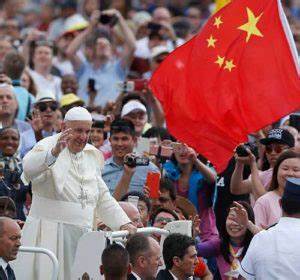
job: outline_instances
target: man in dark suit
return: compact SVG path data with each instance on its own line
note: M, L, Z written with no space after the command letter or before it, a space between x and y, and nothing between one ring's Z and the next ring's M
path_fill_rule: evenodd
M180 234L170 234L165 240L163 246L163 256L166 268L166 269L160 271L157 276L156 280L182 280L193 279L194 271L198 263L197 253L194 239L188 236Z
M104 279L107 280L126 280L127 276L130 272L129 254L128 253L124 247L119 244L112 244L105 248L105 250L103 251L101 259L102 259L102 264L100 267L100 271L101 275L104 275Z
M16 259L19 248L21 245L20 238L21 240L21 230L19 226L16 221L10 218L6 217L0 217L0 280L15 280L15 275L13 269L10 267L9 262Z
M127 279L130 280L137 280L154 279L157 273L158 267L162 265L160 247L157 241L151 237L140 234L135 234L127 241L126 248L129 254L130 258L130 262L132 266L132 270L130 274Z

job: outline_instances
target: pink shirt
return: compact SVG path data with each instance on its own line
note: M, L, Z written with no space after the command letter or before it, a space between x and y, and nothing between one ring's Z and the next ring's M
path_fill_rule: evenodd
M263 171L259 171L259 178L262 184L265 188L265 190L268 190L269 187L271 182L273 172L273 168L270 168L270 169ZM253 194L250 194L250 202L252 207L254 207L255 202ZM248 179L249 180L251 180L251 174Z
M275 192L271 191L258 198L254 206L255 221L256 225L260 226L261 227L266 228L278 222L282 215L282 211L280 206L279 201L281 197Z
M239 277L235 277L237 278L227 276L226 273L230 272L231 270L231 265L228 263L226 261L221 253L216 257L217 264L220 274L222 280L236 279ZM240 249L242 252L242 247L233 247L235 253L237 253ZM242 261L242 259L243 258L239 257L239 261ZM233 259L232 257L229 259Z

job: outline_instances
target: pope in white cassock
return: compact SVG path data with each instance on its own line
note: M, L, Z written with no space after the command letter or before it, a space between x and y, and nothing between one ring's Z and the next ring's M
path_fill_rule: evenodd
M80 106L68 110L63 123L61 133L44 139L37 143L33 149L25 156L23 164L24 172L24 179L32 182L32 189L33 197L31 208L22 232L22 245L42 247L49 249L57 256L60 265L59 280L71 280L71 270L75 255L78 240L86 232L92 230L95 217L99 218L102 222L114 230L128 230L133 233L135 229L129 219L112 196L101 177L100 169L103 165L103 156L93 145L87 144L92 124L92 118L89 112ZM15 267L16 279L35 280L45 280L50 279L52 271L51 261L45 256L30 254L19 254Z

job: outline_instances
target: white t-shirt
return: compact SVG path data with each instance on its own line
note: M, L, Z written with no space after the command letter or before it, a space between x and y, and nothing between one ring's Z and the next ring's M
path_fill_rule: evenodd
M30 69L30 74L32 77L36 86L38 95L42 96L44 92L46 96L49 91L55 95L57 101L59 101L62 95L61 88L61 78L57 76L51 75L50 74L51 79L48 79L43 76L35 71Z
M285 217L281 217L277 225L267 230L262 231L255 235L252 240L245 256L242 261L241 266L239 271L242 276L247 279L254 279L258 280L275 279L285 280L300 279L300 219Z

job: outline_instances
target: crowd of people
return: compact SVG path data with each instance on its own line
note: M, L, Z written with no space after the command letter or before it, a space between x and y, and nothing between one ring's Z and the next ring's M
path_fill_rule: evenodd
M129 236L124 244L114 243L107 246L103 252L99 273L106 279L179 279L300 279L300 238L300 119L296 112L248 136L248 143L241 143L234 151L226 169L218 175L211 163L191 147L175 138L168 130L161 104L148 87L148 83L153 73L170 53L198 33L215 10L216 4L213 0L77 0L7 0L0 3L0 273L0 279L46 280L51 278L51 262L43 257L18 254L20 245L44 247L52 251L59 260L59 280L70 279L78 241L83 234L92 230L114 231L127 229ZM162 242L159 234L146 235L136 232L138 228L149 227L164 229L169 222L192 220L191 234L172 233ZM300 49L300 2L296 0L282 1L298 50Z

